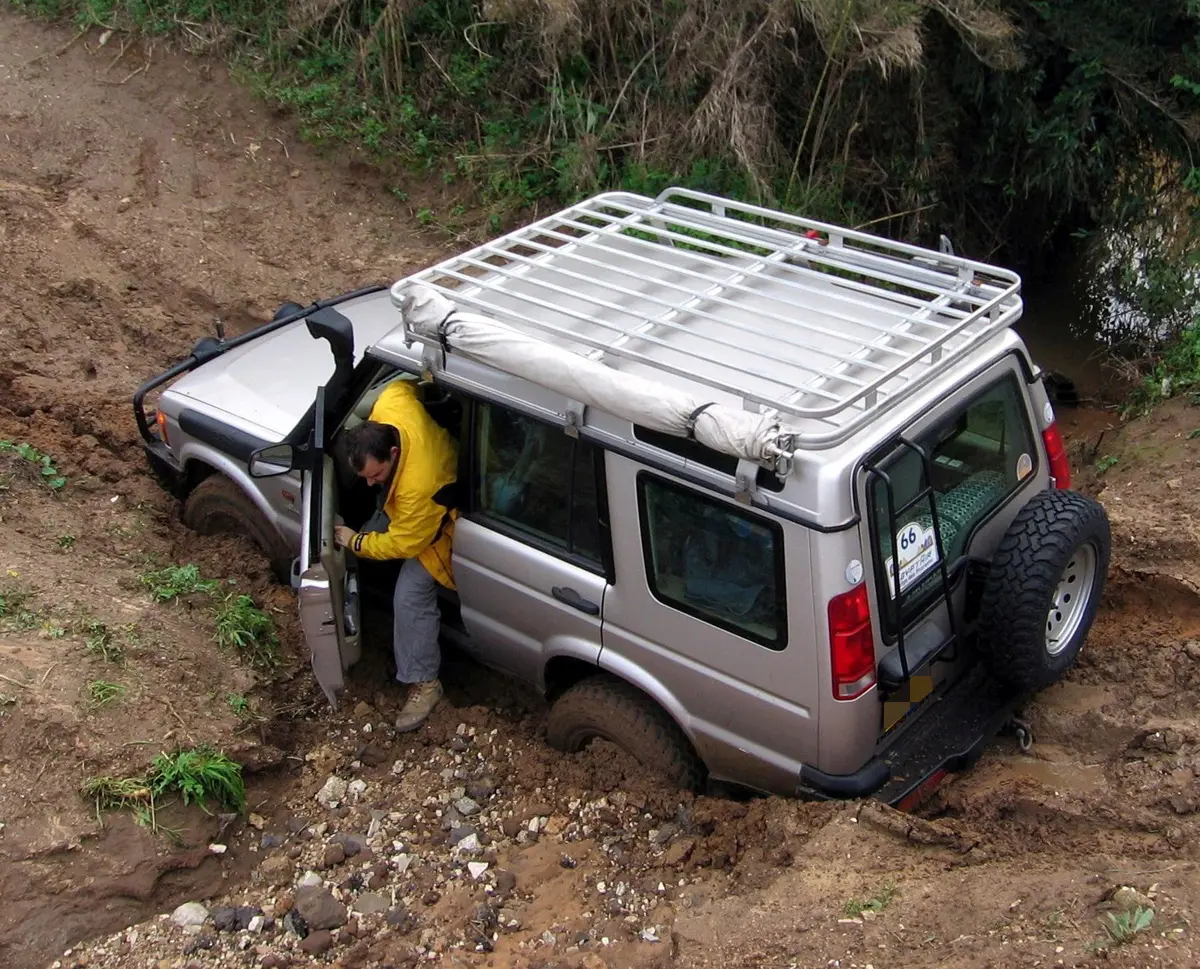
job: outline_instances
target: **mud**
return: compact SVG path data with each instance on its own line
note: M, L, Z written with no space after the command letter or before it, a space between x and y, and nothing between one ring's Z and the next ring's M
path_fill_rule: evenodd
M239 539L202 539L180 526L177 507L145 470L128 399L139 382L175 361L219 323L237 333L269 317L275 306L391 280L449 250L419 227L415 213L436 190L413 183L403 204L352 157L320 156L300 143L288 119L261 105L209 61L130 45L122 58L98 30L81 37L35 25L0 11L0 244L0 440L27 441L51 457L68 481L57 493L24 460L0 453L0 594L25 596L27 618L0 624L0 965L257 965L278 952L308 961L281 936L184 953L189 940L158 918L184 900L257 904L282 913L287 892L267 883L261 862L285 863L289 879L320 862L328 838L382 814L427 865L378 875L396 900L411 899L411 923L355 922L318 961L350 965L649 966L1179 966L1195 965L1200 817L1200 499L1196 490L1200 413L1183 401L1127 426L1103 410L1062 413L1080 484L1107 504L1116 536L1114 566L1102 611L1077 669L1024 710L1038 741L1028 754L999 737L973 771L953 778L912 817L869 805L693 797L663 790L611 747L563 758L542 744L540 702L458 658L447 663L447 701L420 734L399 738L386 728L398 701L377 655L363 662L340 713L328 711L303 667L291 593L271 584L263 558ZM205 741L249 763L250 808L263 827L182 810L164 820L175 840L112 813L99 818L77 791L86 776L138 772L158 750ZM451 789L439 771L460 769L461 728L474 731L471 764L494 784L480 825L498 866L516 874L522 924L481 948L467 927L485 892L464 879L424 801ZM137 578L149 567L186 561L252 595L279 621L285 666L274 678L257 674L214 645L208 604L154 604ZM1131 888L1156 914L1150 928L1121 945L1103 927ZM332 772L366 781L366 800L342 814L321 810L312 797ZM126 663L116 667L87 647L96 622L122 643ZM86 701L87 684L102 677L124 685L124 698L99 710ZM608 905L597 885L627 882L644 906ZM540 815L557 820L535 838L519 836L519 826ZM335 888L371 871L321 870ZM246 695L256 716L239 719L225 698ZM268 851L261 837L275 831L288 842Z

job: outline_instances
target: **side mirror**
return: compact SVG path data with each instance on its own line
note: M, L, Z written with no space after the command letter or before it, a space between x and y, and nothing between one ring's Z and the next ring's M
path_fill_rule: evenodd
M288 472L294 467L296 456L296 449L289 443L280 443L266 446L258 449L251 453L249 460L249 473L252 478L263 478L275 476Z

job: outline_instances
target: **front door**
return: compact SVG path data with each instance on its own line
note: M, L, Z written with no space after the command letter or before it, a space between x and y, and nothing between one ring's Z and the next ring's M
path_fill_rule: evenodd
M337 476L333 458L325 452L325 394L322 386L317 395L313 435L310 441L311 463L304 475L302 503L303 524L299 566L300 576L298 595L299 614L315 677L332 706L337 707L337 695L344 687L344 672L360 658L357 580L354 571L348 567L347 555L334 541L335 512L337 507Z
M468 647L480 661L541 687L546 660L555 655L569 655L595 664L601 648L601 625L606 589L607 532L601 527L602 503L601 453L589 444L567 435L564 430L491 403L475 405L473 433L464 445L471 448L471 492L465 513L456 524L454 538L454 569L463 622L472 640Z

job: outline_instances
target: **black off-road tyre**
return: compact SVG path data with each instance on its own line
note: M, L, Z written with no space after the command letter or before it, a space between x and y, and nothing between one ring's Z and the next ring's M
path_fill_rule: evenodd
M1111 555L1111 527L1101 504L1074 491L1050 490L1036 495L1013 520L993 560L982 593L977 641L982 660L993 677L1024 693L1036 692L1060 680L1074 664L1093 623L1104 588ZM1057 592L1061 596L1058 607L1052 611ZM1067 606L1079 611L1067 618Z
M268 556L272 573L281 584L290 584L293 555L291 550L265 518L250 498L229 478L219 473L213 473L200 482L185 500L182 511L182 519L185 525L203 535L226 533L247 536Z
M673 786L693 790L699 789L707 772L687 737L670 716L654 701L635 687L607 674L599 674L585 679L566 690L552 706L547 722L547 743L564 752L576 752L596 737L610 741Z

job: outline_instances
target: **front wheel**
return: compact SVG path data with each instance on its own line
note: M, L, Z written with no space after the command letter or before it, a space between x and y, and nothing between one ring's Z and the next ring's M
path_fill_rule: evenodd
M1013 520L994 558L984 586L979 619L978 642L982 659L994 677L1023 692L1034 692L1059 681L1074 664L1093 623L1104 588L1111 554L1111 534L1107 515L1099 502L1073 491L1050 490L1036 495Z
M241 535L254 541L268 556L272 573L279 582L286 584L290 583L292 561L292 552L249 497L229 478L219 473L213 473L198 484L185 500L182 512L183 523L201 534L208 535L222 533Z
M566 690L553 704L547 722L547 742L553 747L568 752L577 752L595 738L608 740L629 754L672 786L693 790L699 787L705 775L704 767L685 734L668 714L652 699L631 685L608 674L599 674L585 679Z

